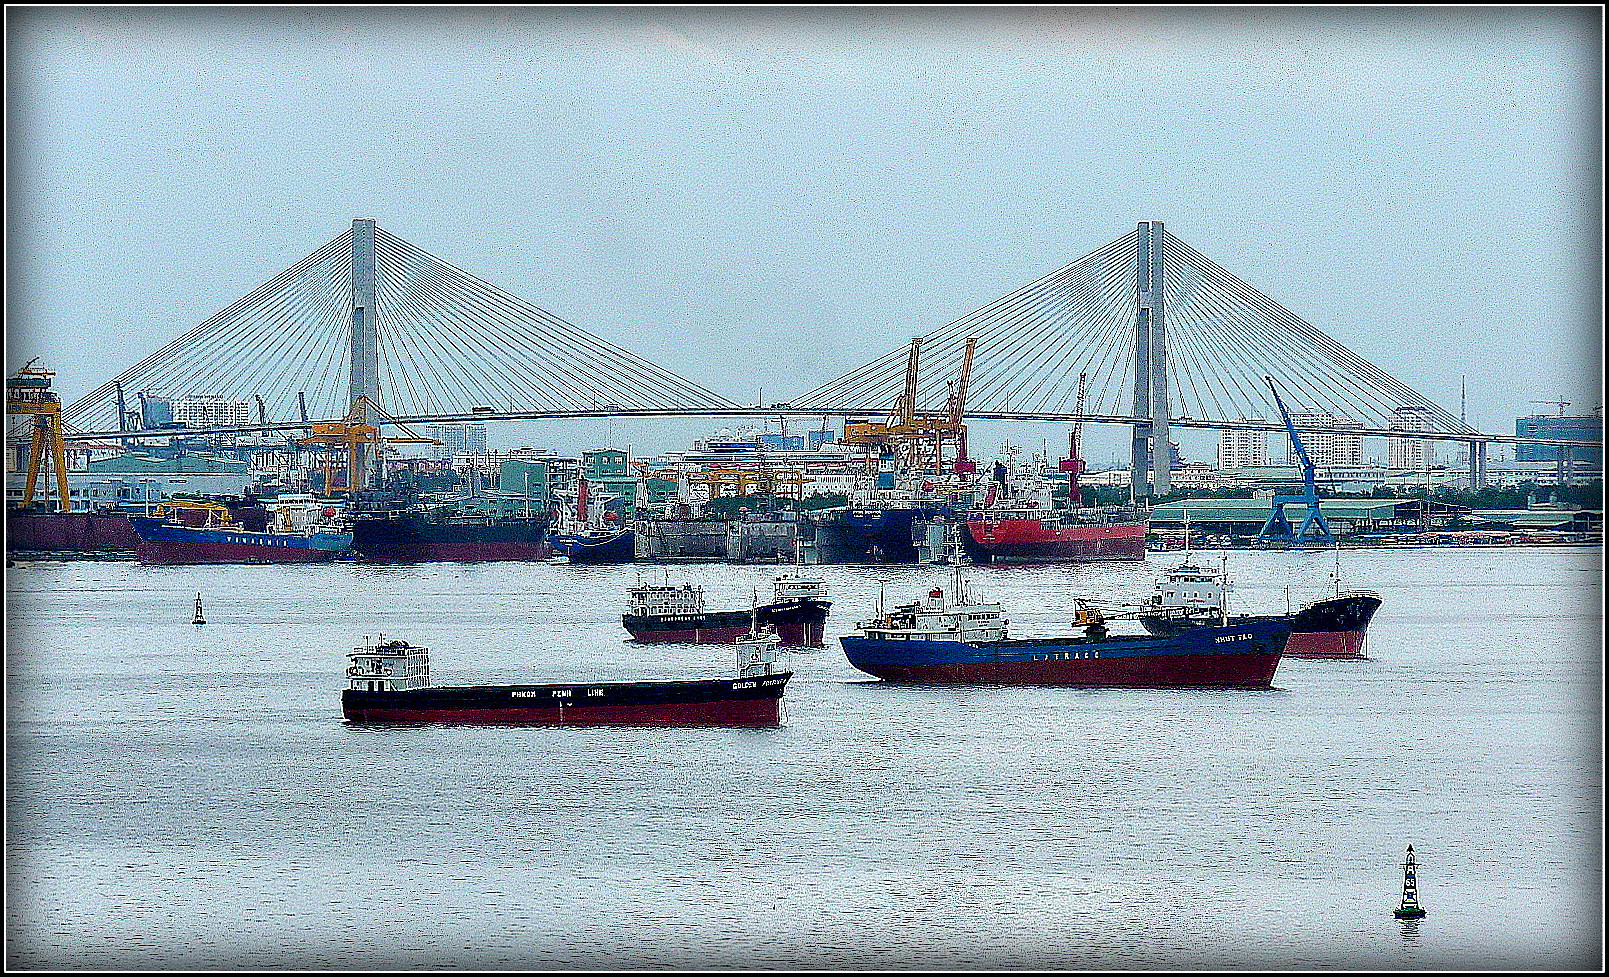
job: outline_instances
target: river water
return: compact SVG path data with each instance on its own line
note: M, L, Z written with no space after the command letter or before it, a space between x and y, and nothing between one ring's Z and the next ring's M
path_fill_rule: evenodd
M837 646L791 652L786 725L779 729L361 728L344 724L338 707L347 650L380 632L430 646L437 684L714 675L730 668L728 647L631 645L618 620L626 586L668 568L518 564L147 567L131 562L30 562L7 570L7 962L10 967L125 969L1156 969L1596 969L1602 961L1602 552L1586 548L1347 550L1342 583L1381 592L1366 662L1283 661L1269 692L887 687L852 669ZM1175 553L1138 565L968 569L975 590L1005 605L1015 635L1063 630L1073 595L1141 598ZM1230 552L1238 610L1273 610L1333 588L1327 553ZM834 601L828 635L848 633L879 597L910 600L944 578L943 568L824 566ZM775 567L670 566L670 580L704 583L712 606L745 606ZM1419 855L1423 922L1393 919L1407 844ZM198 591L209 623L189 623Z

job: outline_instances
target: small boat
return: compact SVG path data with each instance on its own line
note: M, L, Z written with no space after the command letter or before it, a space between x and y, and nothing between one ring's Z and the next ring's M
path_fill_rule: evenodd
M773 599L768 603L741 610L707 610L704 587L689 583L670 585L667 575L665 584L640 584L627 591L627 608L621 619L624 627L636 641L651 643L731 643L750 633L752 615L759 624L775 629L783 645L819 647L824 643L825 622L830 606L825 581L793 573L780 575L773 580Z
M689 680L610 681L507 685L431 686L429 650L398 639L361 645L348 654L348 687L341 692L343 717L355 723L494 725L567 725L679 727L706 726L770 727L782 724L781 700L791 672L777 669L777 643L775 634L756 629L737 646L737 676Z
M957 567L949 591L933 587L926 600L899 605L860 625L861 633L839 639L852 666L889 682L1193 688L1269 688L1290 632L1286 616L1246 616L1221 625L1193 627L1168 636L1112 634L1107 627L1107 616L1091 605L1080 603L1073 622L1082 634L1012 639L1000 605L975 599Z
M1420 919L1425 917L1426 912L1419 904L1417 896L1416 874L1417 864L1412 845L1409 845L1403 865L1404 879L1402 897L1398 908L1394 910L1394 916L1399 919Z

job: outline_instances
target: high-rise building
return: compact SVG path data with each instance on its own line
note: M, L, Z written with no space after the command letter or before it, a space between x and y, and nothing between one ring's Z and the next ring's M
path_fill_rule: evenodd
M1251 429L1231 429L1222 432L1218 452L1218 468L1222 470L1268 466L1268 436L1266 431ZM1237 417L1238 422L1262 422L1262 418Z
M1604 438L1602 417L1596 416L1560 416L1540 415L1515 419L1517 436L1593 442L1596 446L1591 448L1569 449L1571 464L1584 464L1601 468L1603 456L1602 446ZM1560 461L1565 448L1554 445L1532 445L1520 444L1515 446L1514 460L1518 462Z
M1362 425L1349 418L1336 416L1327 411L1291 413L1291 423L1297 430L1310 461L1316 467L1359 466L1363 465L1363 448ZM1287 436L1286 464L1299 466L1300 462ZM1309 430L1312 428L1324 428L1333 430ZM1348 429L1356 429L1361 433L1353 433Z
M189 395L172 403L172 420L185 426L201 428L249 425L255 423L251 407L247 402L239 400L226 400L220 395Z
M1408 471L1421 471L1434 467L1434 453L1431 442L1420 438L1389 437L1387 441L1388 453L1388 466L1393 469ZM1419 406L1405 405L1395 409L1389 425L1392 431L1426 431L1431 429L1429 410Z
M478 423L453 422L427 425L425 429L426 436L442 442L434 447L434 455L437 460L447 460L457 454L470 453L486 453L488 449L486 425Z

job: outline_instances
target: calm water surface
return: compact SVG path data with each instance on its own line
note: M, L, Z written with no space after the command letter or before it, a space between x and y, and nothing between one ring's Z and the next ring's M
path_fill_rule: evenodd
M24 562L7 571L7 965L40 968L773 968L1094 968L1597 969L1602 955L1602 555L1590 549L1349 550L1342 582L1382 593L1366 662L1283 661L1271 692L888 687L854 670L837 647L792 652L786 726L770 730L354 728L339 715L346 650L380 632L430 646L438 684L714 675L728 669L729 648L631 645L618 621L625 588L659 569L531 564L158 568L127 562ZM1149 565L970 569L974 588L1005 605L1015 634L1062 630L1073 595L1141 597L1176 554L1154 554ZM1327 554L1233 552L1237 607L1271 610L1321 594L1335 563ZM848 633L878 599L910 599L943 579L942 568L821 567L835 598L828 634ZM775 567L671 566L671 580L703 582L713 606L745 606ZM1406 844L1421 857L1422 923L1393 919ZM189 623L198 590L209 624Z

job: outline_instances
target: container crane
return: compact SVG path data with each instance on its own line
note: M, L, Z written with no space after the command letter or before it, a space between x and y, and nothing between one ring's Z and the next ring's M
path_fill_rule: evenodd
M1272 510L1257 538L1258 544L1276 537L1300 545L1304 542L1311 527L1316 523L1321 536L1315 537L1328 544L1336 543L1317 500L1315 480L1315 468L1306 451L1289 414L1270 376L1265 376L1303 470L1304 491L1301 496L1275 494L1272 500ZM1299 531L1295 531L1283 512L1286 503L1303 503L1307 510Z
M908 356L904 388L886 422L845 422L845 443L873 446L885 454L894 454L905 469L912 470L930 467L935 475L943 475L943 448L946 437L957 441L958 462L964 457L962 442L964 428L961 422L976 340L970 338L966 344L960 376L952 387L945 413L917 413L916 406L922 337L913 337ZM931 458L928 453L929 443L932 447Z
M977 340L973 337L967 339L964 351L961 372L953 387L949 400L949 426L956 440L957 452L952 471L958 475L971 475L977 471L976 463L969 459L967 453L967 433L963 418L970 376Z

